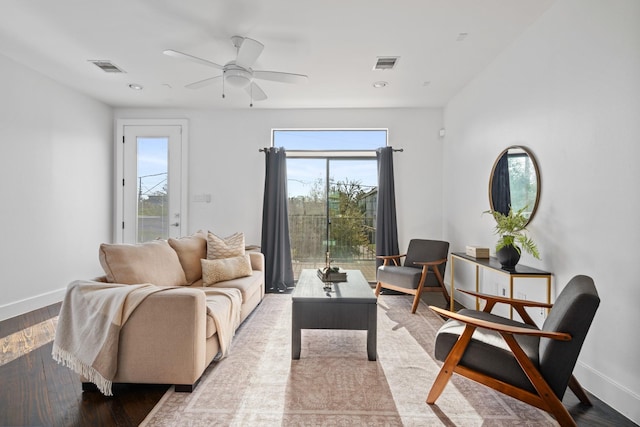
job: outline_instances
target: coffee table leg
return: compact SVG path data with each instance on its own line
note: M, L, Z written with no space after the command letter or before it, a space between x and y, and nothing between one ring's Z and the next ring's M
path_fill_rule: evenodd
M299 328L296 332L296 330L292 331L292 359L296 360L300 359L301 347L301 331Z
M301 330L298 324L296 311L294 306L292 318L292 343L291 341L292 349L292 359L296 360L300 359L301 347Z
M369 304L368 315L367 343L368 361L375 361L377 358L377 306L374 302L374 304Z

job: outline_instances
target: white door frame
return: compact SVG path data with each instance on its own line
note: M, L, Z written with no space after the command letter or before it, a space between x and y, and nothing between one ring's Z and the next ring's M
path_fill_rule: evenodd
M187 119L116 119L116 138L114 144L114 174L115 178L114 185L113 241L116 243L123 243L123 238L122 225L124 221L124 198L123 184L124 176L124 148L123 143L125 126L181 126L180 192L180 225L179 227L180 235L184 235L188 227L187 221L188 217L188 181L188 173L187 169L188 165L188 146L189 136Z

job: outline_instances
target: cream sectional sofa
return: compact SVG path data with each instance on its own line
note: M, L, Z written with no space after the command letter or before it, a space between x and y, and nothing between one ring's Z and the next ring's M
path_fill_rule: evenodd
M123 326L120 335L116 375L112 383L133 383L174 384L176 391L192 391L205 369L217 355L220 349L215 324L212 318L208 316L203 285L201 259L207 258L207 233L199 232L194 235L178 239L160 240L138 245L100 245L100 260L106 274L96 280L104 282L129 284L148 283L172 288L150 295L137 307ZM241 291L242 299L240 314L242 323L264 298L264 256L258 252L247 252L252 270L248 276L221 281L209 286L219 288L235 288ZM83 390L95 387L83 378Z

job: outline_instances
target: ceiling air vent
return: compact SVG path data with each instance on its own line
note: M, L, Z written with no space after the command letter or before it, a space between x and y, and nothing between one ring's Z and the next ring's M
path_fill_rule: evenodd
M119 68L108 60L90 60L89 62L93 63L95 65L101 69L105 72L110 73L125 73L125 71Z
M376 64L375 64L373 69L376 70L389 70L394 68L398 61L400 57L377 57L377 59Z

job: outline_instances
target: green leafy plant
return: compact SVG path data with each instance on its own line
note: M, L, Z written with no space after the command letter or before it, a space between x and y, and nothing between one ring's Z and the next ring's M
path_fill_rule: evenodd
M496 251L498 251L506 246L514 246L519 254L523 249L537 259L541 258L537 246L530 237L526 235L526 226L528 219L523 213L527 207L526 206L514 212L510 207L509 213L505 215L498 211L490 210L484 212L492 215L496 222L495 230L495 234L500 236L496 244Z

